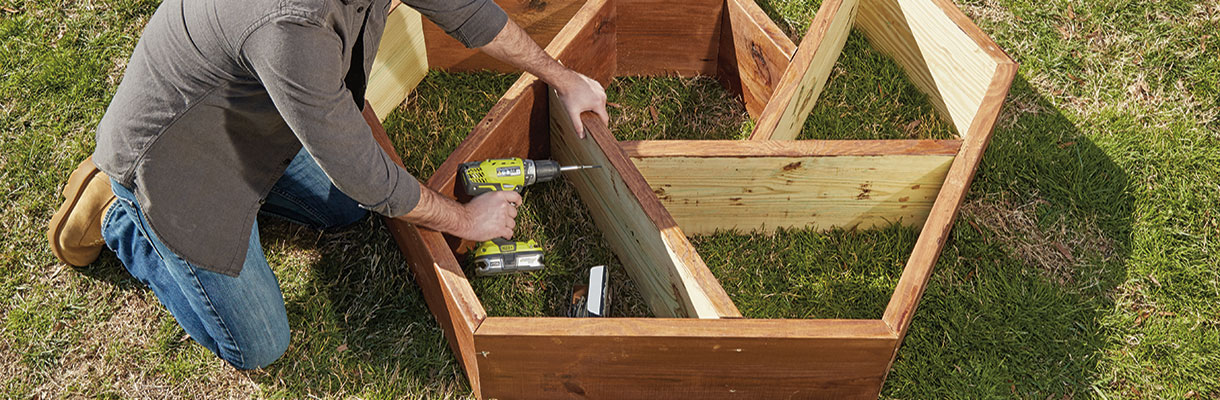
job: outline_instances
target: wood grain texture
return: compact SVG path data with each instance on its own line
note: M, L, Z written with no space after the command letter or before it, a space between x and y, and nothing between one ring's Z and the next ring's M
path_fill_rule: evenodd
M941 190L918 239L882 319L902 338L908 330L915 310L925 290L935 264L948 237L963 200L973 179L993 132L995 124L1016 73L1017 65L1011 62L999 64L996 72L967 135L960 152L948 172Z
M617 66L618 74L624 76L667 76L671 75L690 76L700 75L715 76L717 68L721 20L724 7L724 0L691 0L683 1L661 0L616 0L616 6L620 12L618 31Z
M366 97L378 116L385 117L402 103L408 95L427 74L428 64L422 29L422 16L416 11L408 7L394 7L387 18L383 36L371 70L366 93Z
M732 57L740 80L741 90L746 109L753 118L759 118L777 86L796 50L796 46L753 0L726 0L726 6L731 28L731 35L722 34L722 39L727 38L732 41L733 54L721 54L720 58Z
M831 70L839 57L852 27L859 0L828 0L823 2L800 45L758 121L750 140L789 140L797 138L805 121L825 86Z
M566 109L551 91L551 130L552 152L556 160L566 165L586 164L601 165L600 169L587 170L567 177L580 195L607 241L625 267L655 315L669 317L718 318L741 316L738 311L669 214L653 195L642 177L618 146L606 125L591 113L585 113L583 120L588 137L578 140Z
M872 44L893 58L902 67L916 87L929 96L929 100L942 116L953 123L960 136L965 137L978 110L996 69L998 63L1011 61L998 46L947 0L862 0L864 4L857 20L858 25Z
M456 190L454 185L459 165L464 162L504 157L545 158L550 156L549 129L546 84L530 74L523 74L437 170L427 185L441 193L462 201L468 201L470 197ZM588 2L546 49L548 53L570 67L606 84L614 74L614 36L615 17L613 5L608 0ZM472 247L473 243L446 235L447 241L452 249L463 252ZM591 52L599 57L589 57Z
M730 140L647 140L643 141L623 141L618 144L630 158L667 157L717 157L721 158L772 157L874 156L899 155L956 155L961 145L961 140L794 140L752 141Z
M762 320L740 319L700 320L678 319L618 319L488 318L476 333L475 344L478 351L484 399L520 399L594 398L599 399L736 399L877 398L888 365L886 359L897 343L894 334L879 320Z
M735 52L734 36L732 33L731 19L727 7L721 16L721 33L719 40L717 55L717 69L715 77L728 92L736 96L742 96L742 88L738 65Z
M823 230L832 228L865 229L899 223L910 226L919 226L924 222L954 157L950 155L877 155L867 156L677 157L635 158L636 166L684 232L691 235L712 233L721 230L773 232L776 228L803 228Z
M451 349L457 356L475 391L479 391L479 378L474 351L473 334L487 314L474 294L460 267L437 232L418 227L401 218L384 218L387 227L407 259L407 263L413 272L415 281L424 295L430 310L445 333ZM378 143L401 168L402 163L372 106L366 102L363 115Z
M509 157L546 158L550 153L549 130L549 109L547 105L546 84L532 75L524 73L509 89L438 169L428 181L428 185L439 192L457 198L462 197L453 189L458 167L462 163L474 160ZM587 2L560 35L546 49L547 53L564 63L580 69L591 77L606 85L614 74L614 33L615 17L613 5L607 0ZM591 59L585 50L591 48L603 49L600 58Z
M514 22L521 26L534 41L545 48L567 23L585 2L580 0L495 0ZM476 49L467 48L430 21L424 21L424 30L429 58L433 68L455 71L493 70L503 72L518 72L516 68L493 58Z

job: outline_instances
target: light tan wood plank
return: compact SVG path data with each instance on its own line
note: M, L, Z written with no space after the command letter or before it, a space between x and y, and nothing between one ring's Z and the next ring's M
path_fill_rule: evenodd
M953 159L953 155L879 155L875 156L824 156L686 157L682 156L638 158L633 160L657 196L685 232L690 235L711 233L720 230L758 231L771 232L778 228L828 229L833 227L865 229L899 222L911 226L919 226L925 220Z
M950 2L942 0L862 0L864 4L857 20L858 25L872 44L891 56L902 66L913 83L929 97L931 103L945 118L953 123L960 136L964 138L979 108L999 62L1011 61L1001 50Z
M588 135L585 139L577 139L567 112L552 90L550 99L552 155L563 164L594 164L602 167L567 176L580 195L606 239L621 261L655 315L669 317L717 318L741 315L673 220L653 195L642 177L618 146L605 124L588 112L582 120Z
M366 97L378 116L383 119L403 102L409 94L427 74L428 64L422 29L422 16L416 11L408 7L394 7L387 18L384 33L370 73Z
M877 398L888 365L885 361L897 343L892 332L879 320L776 320L722 319L718 320L622 319L489 318L476 333L476 340L485 398L710 399L775 399L810 398L858 399Z
M795 140L783 141L779 140L765 141L717 140L647 140L643 141L623 141L618 143L630 158L663 157L719 157L723 158L770 157L871 156L892 155L956 155L961 145L961 140Z
M735 63L740 80L743 99L747 110L753 118L759 118L796 50L796 46L753 0L727 0L727 13L730 21L732 46L735 54L721 54L721 57L735 57Z
M797 138L805 121L825 86L828 77L844 46L853 24L859 0L828 0L823 2L811 25L763 112L751 136L751 140L789 140Z

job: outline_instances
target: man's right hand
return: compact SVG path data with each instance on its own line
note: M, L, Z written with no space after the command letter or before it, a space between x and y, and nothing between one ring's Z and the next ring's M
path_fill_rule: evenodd
M484 241L497 238L511 239L515 225L515 218L518 214L517 207L522 201L520 194L514 191L504 191L500 192L492 192L475 197L463 206L465 212L466 220L461 231L453 232L456 236L473 241Z
M462 204L440 194L420 183L420 199L414 209L402 217L409 222L427 227L431 229L449 233L466 240L477 241L485 241L500 237L508 239L512 237L517 213L517 207L522 201L520 194L514 191L492 192L475 197L468 203Z

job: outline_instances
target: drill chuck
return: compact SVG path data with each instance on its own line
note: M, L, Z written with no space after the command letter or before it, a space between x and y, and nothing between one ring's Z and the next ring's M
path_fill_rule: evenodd
M550 181L560 175L560 164L553 160L525 160L526 164L532 166L534 182L530 184Z

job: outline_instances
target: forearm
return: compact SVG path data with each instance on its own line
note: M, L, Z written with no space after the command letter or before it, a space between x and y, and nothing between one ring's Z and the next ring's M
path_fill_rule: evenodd
M575 79L571 70L566 68L546 53L523 29L510 19L490 43L480 48L485 53L495 58L534 75L553 86L562 86Z
M605 107L606 95L600 83L590 78L565 67L545 53L523 30L510 19L491 42L480 49L486 53L536 76L544 81L557 91L560 99L569 113L574 125L576 135L580 138L584 138L584 129L579 117L580 113L590 111L596 113L605 124L609 125L609 118Z
M420 196L418 204L403 217L409 222L443 232L455 233L468 231L469 217L465 208L459 203L436 192L420 182Z

